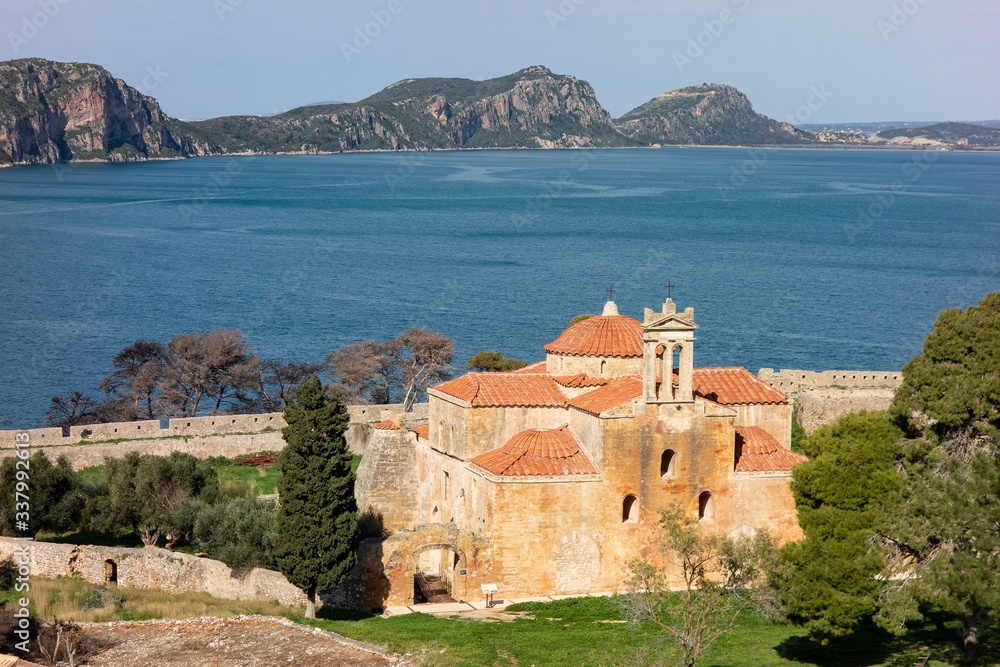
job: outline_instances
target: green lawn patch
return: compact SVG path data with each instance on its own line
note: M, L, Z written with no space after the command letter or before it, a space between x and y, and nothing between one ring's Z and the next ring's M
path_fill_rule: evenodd
M234 460L223 457L213 457L208 459L218 474L220 488L228 495L233 496L246 494L255 495L269 495L277 493L276 484L281 475L277 465L255 466L241 464Z
M629 664L627 660L643 647L660 656L673 650L671 643L664 643L652 625L623 623L613 598L578 598L552 602L511 605L506 611L526 613L515 621L485 621L454 617L446 618L417 614L385 618L354 612L319 610L320 619L308 623L352 638L383 646L393 653L423 654L425 663L447 667L490 665L552 666ZM894 637L870 625L851 636L823 646L809 640L803 629L767 620L751 610L741 616L738 629L720 639L699 662L701 667L784 666L844 667L909 666L931 653L933 666L959 664L955 629L932 615L924 626L903 637ZM986 644L990 658L984 664L996 664L1000 656L995 645Z

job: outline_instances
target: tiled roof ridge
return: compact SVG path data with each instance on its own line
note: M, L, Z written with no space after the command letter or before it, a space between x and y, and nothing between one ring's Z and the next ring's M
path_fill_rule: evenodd
M642 323L628 316L615 314L611 315L597 315L578 322L564 330L555 340L543 346L547 353L570 356L625 358L635 358L643 356L643 332Z
M735 451L736 455L735 472L746 473L788 473L796 466L808 460L806 456L784 448L771 434L761 427L753 426L735 426L736 436Z
M572 375L552 376L552 379L559 385L570 388L583 388L604 386L611 381L607 378L592 376L582 372Z
M502 446L471 458L470 462L497 476L538 476L596 474L596 469L567 423L557 428L545 429L528 429L515 434Z

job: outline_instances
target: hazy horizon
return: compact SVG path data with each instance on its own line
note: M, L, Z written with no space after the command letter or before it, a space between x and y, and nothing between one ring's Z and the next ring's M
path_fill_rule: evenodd
M492 78L538 64L588 81L607 110L616 118L664 91L705 82L728 84L744 92L760 113L799 124L885 122L983 121L1000 118L1000 73L986 65L1000 57L993 35L1000 7L985 0L970 0L957 6L931 0L817 0L807 6L796 0L677 0L669 3L635 0L612 3L590 0L512 1L499 7L442 0L429 7L411 6L408 0L361 0L329 7L316 0L293 0L281 6L259 4L259 0L178 0L165 7L151 0L124 3L119 0L8 0L0 9L4 40L0 60L30 57L96 63L160 102L166 114L192 120L226 115L269 114L325 100L358 101L401 79L428 77Z

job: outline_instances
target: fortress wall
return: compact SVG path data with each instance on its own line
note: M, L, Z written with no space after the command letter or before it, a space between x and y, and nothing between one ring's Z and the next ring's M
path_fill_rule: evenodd
M217 456L232 457L264 451L280 451L285 445L280 431L286 424L280 412L248 415L224 415L170 419L166 428L157 420L73 426L65 437L61 428L49 428L0 431L0 459L4 456L3 450L15 450L17 433L29 434L31 450L43 450L52 460L65 455L76 469L101 464L106 456L119 457L131 451L142 453L165 455L173 451L187 452L202 458ZM352 405L347 407L352 420L345 437L352 454L363 455L373 432L372 425L386 418L400 419L403 405ZM415 405L406 418L411 423L427 420L428 406L424 403Z
M11 556L24 546L30 549L30 567L32 576L53 577L78 575L91 583L102 584L109 582L109 574L113 571L119 586L179 592L204 592L223 599L242 599L275 600L289 606L305 605L306 595L293 585L279 572L255 568L234 577L233 569L221 562L158 548L123 548L24 541L0 537L0 558Z
M808 389L832 387L845 388L887 388L896 389L902 384L902 373L898 371L842 371L834 370L818 372L814 371L794 370L761 368L757 377L785 393Z
M809 434L824 425L832 423L846 414L863 410L884 410L889 407L896 391L902 383L903 377L899 371L844 371L834 370L821 372L763 368L757 375L761 379L790 396L798 409L798 421Z

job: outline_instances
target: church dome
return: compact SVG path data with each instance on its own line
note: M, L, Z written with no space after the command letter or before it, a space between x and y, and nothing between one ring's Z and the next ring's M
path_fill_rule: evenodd
M545 346L546 352L556 355L597 357L636 358L643 356L643 328L640 322L630 317L619 315L616 304L612 301L608 301L602 315L588 318L569 327L554 341Z

